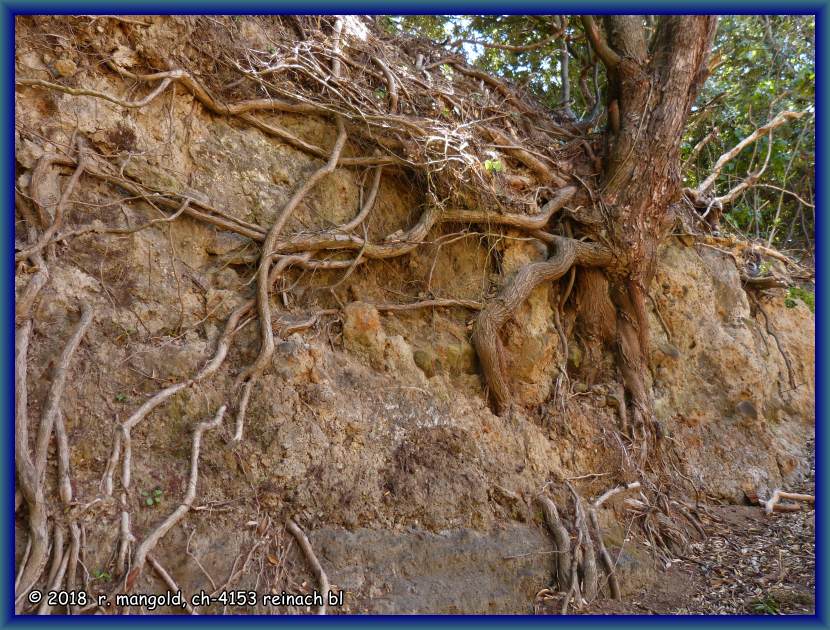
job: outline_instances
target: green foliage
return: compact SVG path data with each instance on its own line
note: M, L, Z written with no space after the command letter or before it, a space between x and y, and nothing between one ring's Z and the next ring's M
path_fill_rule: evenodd
M773 596L769 595L754 602L751 607L752 612L756 614L775 615L780 614L780 604Z
M109 582L113 579L111 575L108 571L101 569L97 569L93 572L93 576L95 580L99 580L103 582Z
M797 304L796 300L800 300L809 308L812 313L815 313L815 292L796 286L793 286L788 288L787 296L785 299L785 306L788 308L794 308Z
M495 173L502 172L504 169L503 163L497 159L487 159L484 163L485 170L489 173Z
M684 161L696 145L715 129L716 134L691 163L685 174L685 184L693 187L709 174L717 158L782 110L806 111L811 113L774 131L768 167L755 187L745 192L728 210L726 221L735 231L754 238L772 239L772 245L782 248L811 249L814 236L814 211L795 196L766 186L770 185L791 191L810 204L813 198L815 135L813 114L815 98L815 26L813 16L721 16L712 53L713 70L693 108L682 148ZM715 193L723 194L764 163L770 141L765 136L726 165L716 184Z
M147 491L142 491L141 494L143 498L143 502L145 506L149 507L153 507L159 505L162 499L163 493L161 489L157 487L153 490L151 492Z
M115 395L115 401L117 402L121 402L121 403L125 402L129 399L128 398L125 394L121 393L119 393Z
M494 75L508 80L532 93L536 98L554 108L561 106L562 94L560 55L563 42L567 38L569 48L577 63L586 63L591 57L591 52L582 34L578 19L571 18L562 38L555 38L540 47L522 51L514 51L484 46L476 42L515 46L528 46L544 40L557 31L554 16L536 15L480 15L464 16L430 15L426 16L401 16L390 20L402 31L426 37L437 42L458 43L456 49L464 54L472 64ZM579 89L579 65L570 74L572 105L579 115L590 109L591 103L586 101Z
M710 61L710 74L694 104L681 149L683 161L690 157L694 147L714 130L714 136L685 167L684 185L695 186L711 172L716 159L782 110L805 111L809 114L774 130L771 147L768 138L762 138L727 164L715 185L715 192L722 195L759 168L771 148L768 167L756 184L729 206L723 220L734 232L769 241L778 248L813 251L814 229L815 79L815 18L809 15L721 15ZM391 33L401 31L425 37L465 55L470 63L527 91L554 110L563 106L562 54L565 45L569 58L570 107L578 117L584 117L593 106L593 55L577 16L523 15L424 15L390 17L386 23ZM542 41L557 31L560 17L566 20L562 35L533 50L514 51L480 44L523 46ZM660 16L642 16L647 35L655 34ZM600 93L606 94L605 70L600 66L598 78Z

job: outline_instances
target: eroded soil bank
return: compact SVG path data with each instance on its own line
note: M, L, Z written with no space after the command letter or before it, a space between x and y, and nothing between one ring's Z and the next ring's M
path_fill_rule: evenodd
M490 408L469 332L475 310L459 306L398 310L388 307L434 296L483 302L523 264L546 257L544 249L508 229L484 236L477 229L458 235L441 227L408 257L370 262L344 277L342 271L291 271L275 293L276 352L250 398L243 440L234 442L233 418L203 437L195 510L162 540L154 553L185 593L230 588L310 590L315 580L282 525L290 516L305 529L333 586L346 592L344 612L399 613L527 613L546 609L536 595L549 585L554 564L550 536L534 497L556 486L562 511L569 512L566 479L587 499L632 478L627 461L632 445L619 438L619 378L610 352L598 352L573 314L564 322L569 340L566 358L553 319L560 292L555 286L538 286L503 333L518 412L499 418ZM670 467L686 480L685 497L709 506L722 525L699 513L715 537L694 547L689 560L663 572L622 497L608 501L598 513L608 547L617 564L628 612L681 610L672 591L661 602L643 595L690 568L704 591L728 587L735 547L794 526L781 574L763 578L771 589L794 579L807 590L813 587L803 572L814 532L807 513L765 516L746 504L779 488L796 488L809 472L810 441L814 431L814 316L802 301L787 302L784 289L747 292L740 279L740 256L681 236L664 244L648 304L652 338L648 380ZM86 304L94 309L93 322L72 363L62 406L70 448L75 503L72 509L88 542L83 560L90 592L110 588L117 553L121 507L117 494L101 495L119 424L160 389L191 377L212 355L230 311L250 297L258 244L184 216L126 235L89 233L62 241L35 310L29 359L28 400L32 418L44 409L54 362ZM245 222L269 226L296 186L321 160L206 110L183 89L132 111L98 98L25 88L16 97L16 179L20 191L29 191L39 160L82 134L99 154L116 156L122 175L154 189L187 193ZM187 489L193 429L236 393L236 376L258 355L258 326L247 324L238 331L223 370L171 398L132 433L132 529L139 541L179 504ZM76 85L126 96L124 80L70 46L40 46L50 22L28 17L19 21L16 58L21 74L67 72ZM342 169L324 177L288 222L287 233L319 231L352 219L361 204L369 173ZM160 217L147 200L124 201L123 189L85 176L64 223L134 226ZM185 24L169 19L138 30L107 25L89 35L127 64L185 46ZM383 178L366 233L376 240L409 228L425 203L416 182L393 170ZM334 126L314 116L269 113L269 120L310 142L328 146L334 141ZM55 166L37 174L39 194L54 207L73 170ZM780 570L772 547L759 555L752 569L766 576ZM154 572L144 571L134 590L153 593L167 588ZM724 612L750 612L758 594L745 589ZM16 550L18 564L26 551L25 510L17 513ZM800 612L807 603L774 596L781 612ZM688 600L683 610L721 612L716 606ZM37 270L22 266L15 280L22 289ZM567 390L555 386L563 358L569 373ZM706 557L722 559L723 576L714 575ZM253 43L261 36L254 22L244 24ZM254 608L229 612L303 612ZM49 465L50 489L58 471Z

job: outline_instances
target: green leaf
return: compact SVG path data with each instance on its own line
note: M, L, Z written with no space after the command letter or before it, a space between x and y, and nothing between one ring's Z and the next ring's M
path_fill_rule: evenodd
M503 164L500 160L496 159L492 160L490 159L486 159L484 165L486 171L491 173L496 172L502 172L504 169Z

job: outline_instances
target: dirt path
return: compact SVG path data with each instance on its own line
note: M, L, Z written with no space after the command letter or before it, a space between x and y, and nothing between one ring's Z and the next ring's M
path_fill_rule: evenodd
M688 615L753 614L770 615L815 614L815 514L811 506L804 506L801 512L765 514L762 506L713 506L710 511L715 520L708 525L708 539L690 545L689 554L661 575L656 584L623 602L607 600L597 602L585 613L590 614L675 614ZM798 487L788 490L815 494L813 461L808 478Z
M582 610L570 610L570 614L618 615L637 614L686 615L815 615L815 513L812 505L801 504L801 511L766 514L762 505L731 505L709 506L702 515L708 538L690 544L684 556L678 557L666 571L657 570L658 576L654 583L620 601L601 598ZM802 482L785 490L815 495L815 455L811 443L807 449L812 452L807 473ZM559 614L561 600L537 606L539 614Z
M707 541L692 544L690 555L676 563L652 586L623 602L605 600L598 602L586 612L590 614L679 614L683 615L758 614L813 614L815 610L815 568L814 513L811 509L802 512L765 515L762 508L751 506L724 506L712 509L713 515L723 520L710 529Z

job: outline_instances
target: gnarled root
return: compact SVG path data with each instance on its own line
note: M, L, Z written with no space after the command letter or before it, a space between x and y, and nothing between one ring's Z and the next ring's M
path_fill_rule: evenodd
M583 242L556 235L553 239L555 251L548 260L529 264L522 268L496 299L487 304L477 319L473 330L472 341L477 351L487 385L498 413L503 414L511 404L512 398L505 374L505 360L499 339L499 331L526 299L535 287L544 282L556 280L564 275L574 264L586 266L603 266L611 264L612 257L610 251L597 244Z
M572 557L570 541L570 537L567 530L563 524L555 504L551 499L545 496L540 496L538 500L542 508L546 523L553 537L556 549L556 576L559 590L565 591L571 586L571 567Z
M198 465L203 433L220 425L224 416L226 406L222 405L212 420L200 423L194 431L192 444L190 477L186 493L180 506L175 510L142 541L137 548L132 563L132 567L125 580L125 590L129 591L141 573L150 553L165 534L181 520L189 511L195 498L198 478Z

